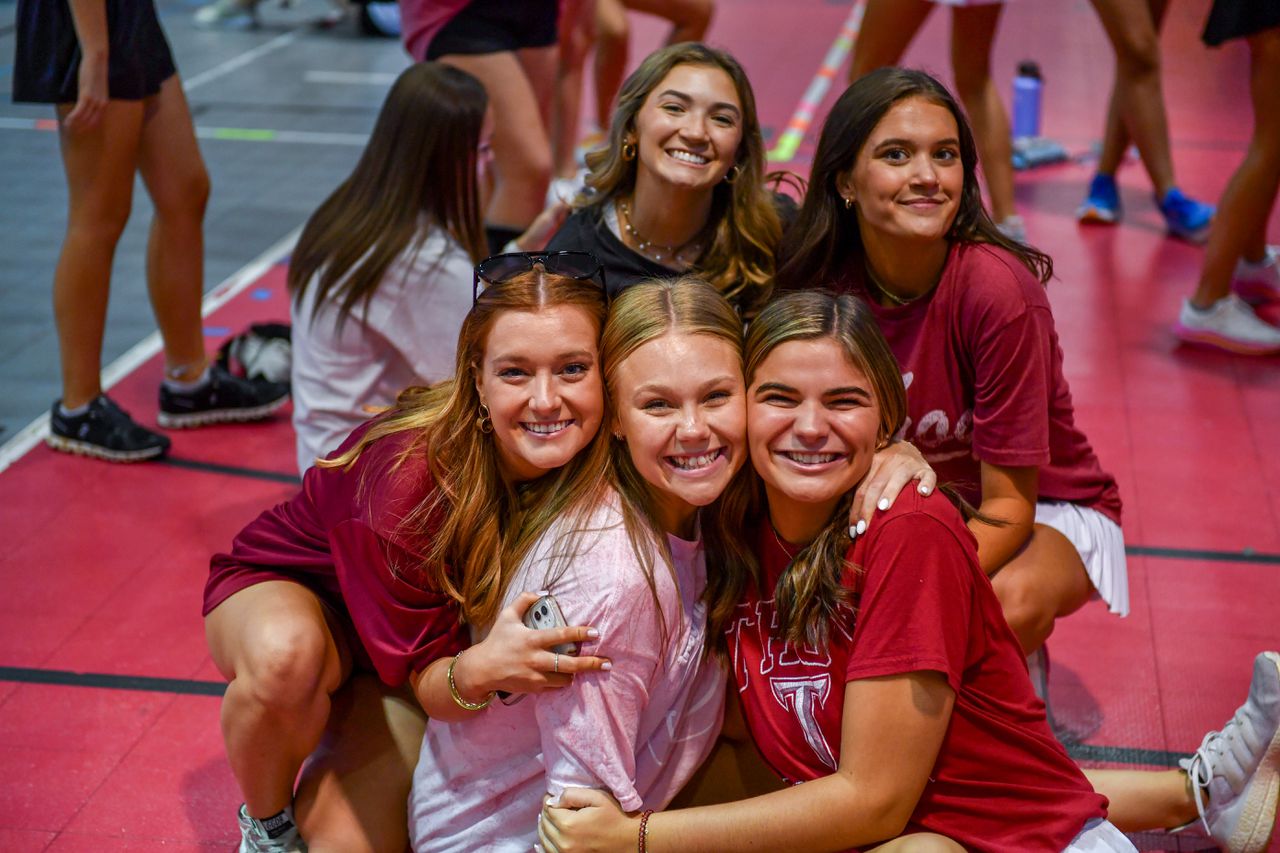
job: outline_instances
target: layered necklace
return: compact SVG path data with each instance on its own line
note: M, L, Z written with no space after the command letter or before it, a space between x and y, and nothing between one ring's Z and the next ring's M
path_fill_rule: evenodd
M634 226L631 211L627 202L620 199L615 203L619 214L619 223L631 240L637 251L658 263L673 262L685 267L690 266L701 254L702 244L699 239L701 232L684 243L676 245L658 244L644 238Z

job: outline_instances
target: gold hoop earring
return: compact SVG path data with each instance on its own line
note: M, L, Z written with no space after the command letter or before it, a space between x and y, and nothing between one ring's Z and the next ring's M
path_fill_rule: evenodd
M739 164L735 164L724 177L724 182L731 185L740 177L742 169Z
M493 427L489 408L484 403L480 403L478 409L478 416L475 422L475 426L478 431L485 434L492 433Z
M624 161L631 161L635 159L637 155L637 148L635 144L631 143L623 143L621 154Z
M852 197L844 197L844 205L847 210L852 209L854 203Z

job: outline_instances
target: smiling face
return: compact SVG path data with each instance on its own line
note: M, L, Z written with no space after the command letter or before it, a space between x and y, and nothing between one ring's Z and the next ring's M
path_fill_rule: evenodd
M690 536L696 509L710 504L720 496L745 459L746 423L740 354L725 340L706 334L671 333L641 345L615 368L613 382L616 410L613 429L621 434L636 470L648 484L659 513L659 520L666 532Z
M489 407L500 471L511 482L529 481L566 464L595 437L604 415L604 394L598 354L599 325L585 309L571 305L559 305L534 312L508 311L493 320L476 373L476 386L482 403Z
M805 516L826 522L841 498L866 475L879 442L880 410L869 378L850 362L840 344L832 338L787 341L775 347L756 369L748 396L748 427L750 451L754 467L766 485L771 515Z
M736 163L743 136L742 106L732 78L722 69L705 65L682 64L674 67L650 93L636 115L634 131L627 141L638 146L636 183L653 181L684 190L709 190L714 188Z
M964 171L960 154L959 131L954 117L947 108L922 97L908 97L894 104L878 123L859 152L851 170L837 178L837 189L844 198L854 200L861 237L869 252L883 243L944 241L958 210L964 185Z

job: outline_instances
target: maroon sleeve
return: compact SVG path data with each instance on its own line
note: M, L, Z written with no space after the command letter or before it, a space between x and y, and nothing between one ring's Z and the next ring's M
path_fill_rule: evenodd
M891 517L872 530L860 559L865 574L857 609L852 651L846 669L846 681L932 670L942 673L958 694L966 661L973 601L973 572L962 543L943 521L925 512L915 511Z
M390 685L404 684L411 673L440 657L455 654L465 648L469 639L457 606L450 598L416 580L420 558L376 533L364 523L353 519L342 523L330 531L329 538L342 595L355 630L381 680Z
M1049 391L1052 366L1052 318L1039 282L1008 267L1006 262L991 258L989 277L971 292L962 322L969 344L974 380L973 454L982 462L1011 467L1047 465L1050 461Z

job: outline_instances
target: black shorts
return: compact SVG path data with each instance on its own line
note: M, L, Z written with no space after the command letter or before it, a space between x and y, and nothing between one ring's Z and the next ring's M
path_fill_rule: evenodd
M466 55L485 54L551 46L557 44L559 0L473 0L439 30L429 44L425 59L432 60L447 55Z
M68 0L18 0L15 22L16 41L13 72L13 100L20 102L55 103L75 103L78 93L78 77L81 55ZM157 94L162 83L176 72L170 48L158 21L153 0L106 0L108 39L108 98L115 100L139 100Z
M1280 0L1214 0L1202 37L1205 44L1215 47L1229 40L1248 37L1269 29L1280 27Z

